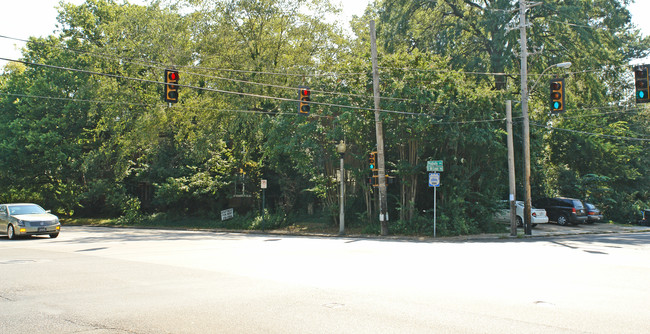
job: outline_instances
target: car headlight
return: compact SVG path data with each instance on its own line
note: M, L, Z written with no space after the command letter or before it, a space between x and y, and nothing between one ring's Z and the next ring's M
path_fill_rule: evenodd
M22 227L25 226L24 221L23 221L19 219L17 221L17 225Z

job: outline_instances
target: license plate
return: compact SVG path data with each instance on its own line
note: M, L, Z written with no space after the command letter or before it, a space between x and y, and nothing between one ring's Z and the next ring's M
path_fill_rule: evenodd
M45 232L47 230L46 227L39 227L38 230L38 232Z

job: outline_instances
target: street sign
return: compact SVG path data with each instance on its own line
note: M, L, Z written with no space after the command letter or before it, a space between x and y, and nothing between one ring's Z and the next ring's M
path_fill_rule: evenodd
M440 185L440 173L429 173L429 187L439 187Z
M428 161L427 164L427 171L432 172L443 172L443 161L441 160L438 160L434 161Z
M262 179L261 182L261 189L267 189L267 181L266 179Z

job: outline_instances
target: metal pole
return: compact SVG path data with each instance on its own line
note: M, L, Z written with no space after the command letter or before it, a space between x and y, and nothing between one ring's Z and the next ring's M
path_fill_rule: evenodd
M516 208L516 187L515 172L514 153L513 134L512 111L512 101L508 100L506 102L507 130L508 163L509 177L509 196L510 218L511 226L510 231L511 231L510 235L514 237L517 235Z
M340 223L339 234L342 235L345 233L344 212L344 189L345 185L344 178L344 153L341 153L340 156Z
M531 216L531 193L530 178L531 174L530 163L530 133L529 126L528 103L527 70L527 48L526 25L526 0L520 0L520 33L521 55L521 94L522 106L523 128L524 162L524 188L525 192L524 203L524 231L525 235L532 235Z
M437 187L434 187L434 231L433 236L435 239L436 235L436 218L437 214L436 209L437 211L437 202L436 204L437 198Z
M379 77L377 55L376 35L375 26L375 20L370 20L371 45L371 49L373 73L373 82L374 100L377 148L377 153L379 200L379 218L381 226L381 235L384 236L388 234L387 190L386 187L384 149L383 134L383 129L379 114L380 104L379 81Z

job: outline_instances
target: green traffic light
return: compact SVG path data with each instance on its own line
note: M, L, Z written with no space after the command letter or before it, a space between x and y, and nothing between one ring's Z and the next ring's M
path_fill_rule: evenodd
M637 99L644 99L646 98L646 94L645 91L638 91L637 97L639 98Z
M560 102L557 102L557 101L553 103L553 108L555 109L559 109L560 107Z

